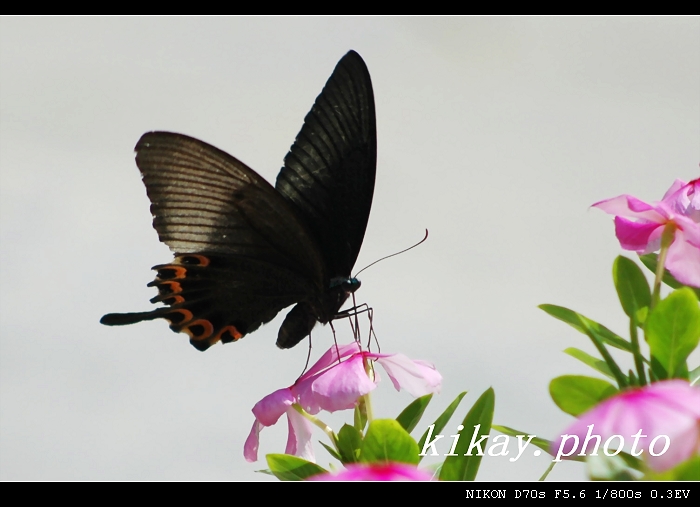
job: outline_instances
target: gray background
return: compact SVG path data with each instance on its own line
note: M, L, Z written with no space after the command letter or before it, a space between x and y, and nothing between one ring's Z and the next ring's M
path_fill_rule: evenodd
M172 258L151 227L148 199L133 160L133 145L146 130L167 130L191 135L226 150L272 182L308 110L342 54L353 48L365 58L374 83L378 126L378 169L372 214L356 269L419 240L427 227L431 238L419 248L363 272L358 299L375 307L375 327L384 350L433 361L444 376L443 391L426 414L426 425L462 390L469 390L459 417L489 385L497 391L495 422L552 438L571 420L548 399L548 381L557 375L590 371L560 351L572 345L593 351L584 337L536 308L539 303L569 306L623 334L627 328L611 282L611 262L620 252L610 217L588 207L596 201L626 192L648 201L659 200L674 178L697 178L700 155L700 18L302 18L4 18L0 18L0 480L267 480L264 461L249 465L242 457L242 446L254 419L249 409L264 395L292 383L304 365L307 347L280 352L274 344L280 318L239 342L199 353L162 321L111 329L97 323L104 312L149 310L151 267ZM515 464L502 457L485 458L480 480L536 480L548 465L546 456L532 457L531 450ZM411 399L406 393L395 393L386 376L373 397L377 416L394 417ZM262 432L261 454L284 451L285 422ZM552 472L551 479L584 479L584 467L566 462ZM333 342L329 328L314 333L314 358ZM350 412L325 417L337 430ZM342 344L350 339L347 323L338 323ZM328 465L328 454L316 443L318 463ZM452 435L458 422L455 418L445 432Z

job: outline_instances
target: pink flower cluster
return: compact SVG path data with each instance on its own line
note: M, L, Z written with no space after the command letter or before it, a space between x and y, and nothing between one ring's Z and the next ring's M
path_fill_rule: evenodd
M665 267L678 281L686 285L700 287L700 178L687 183L677 179L660 201L649 204L630 195L621 195L592 205L615 216L616 234L622 248L644 254L653 252L660 249L661 237L665 227L670 224L675 228L674 237L666 258Z
M363 351L356 342L339 347L332 347L303 375L292 386L275 391L258 402L253 409L255 421L244 446L244 458L250 462L257 460L260 431L265 427L274 425L283 414L287 414L289 434L285 452L313 461L314 457L311 441L312 422L301 412L313 415L323 410L330 412L354 408L360 398L374 389L379 378L375 371L374 380L370 379L365 369L365 361L373 360L383 367L397 390L404 389L415 396L439 392L442 378L433 365L424 361L412 360L401 354L380 354Z
M392 462L379 464L358 464L346 465L346 469L337 473L326 473L317 475L310 478L311 481L428 481L432 480L432 475L427 472L412 465Z
M634 454L644 457L654 471L664 471L700 453L700 389L691 386L685 380L667 380L622 392L604 401L577 419L553 444L552 451L560 456L587 455L604 451L595 449L595 445L610 440L615 444L636 442ZM655 452L650 448L655 439L660 441ZM664 451L664 444L667 440L670 444ZM591 434L601 438L590 438ZM639 433L637 439L632 438ZM582 448L577 448L580 443Z

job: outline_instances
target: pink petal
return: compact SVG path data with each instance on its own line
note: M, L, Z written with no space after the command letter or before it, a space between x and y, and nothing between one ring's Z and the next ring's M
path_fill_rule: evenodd
M700 248L687 241L684 232L679 229L676 232L673 243L669 247L665 264L666 269L680 282L686 285L696 287L700 287Z
M631 218L642 219L647 221L660 223L665 221L664 216L660 214L656 206L650 205L630 195L621 195L611 199L601 201L592 205L592 207L596 207L610 214Z
M245 442L244 447L244 455L245 459L249 462L253 462L257 461L258 457L259 441L259 434L263 427L258 420L255 420L252 428L250 433Z
M616 216L614 220L616 235L623 249L636 251L642 253L648 253L660 249L660 238L663 231L663 224L648 222L634 222L622 217Z
M252 411L258 421L265 426L273 426L279 419L295 401L294 396L289 388L282 388L266 396L253 407Z
M667 190L662 199L662 202L670 203L678 201L682 199L683 189L687 184L680 179L676 179L669 189Z
M579 447L574 455L579 455L589 431L592 437L584 453L587 454L593 451L596 443L595 434L600 436L599 454L604 453L603 446L606 441L615 435L621 436L625 443L625 450L631 450L635 435L641 430L641 434L636 447L637 452L643 449L642 457L646 459L652 468L658 471L666 470L687 459L695 453L700 451L700 390L681 380L670 380L655 383L644 387L623 392L604 401L588 412L580 416L553 444L553 451L556 453L566 435L577 435ZM671 444L665 453L655 456L649 454L649 445L658 435L667 435ZM569 452L574 444L571 439L567 439L563 452ZM612 446L609 452L613 452L619 445L620 439L616 438L611 441ZM660 438L654 448L657 453L663 448L664 440Z
M339 358L342 359L360 351L361 350L359 344L355 342L352 342L346 345L339 346L337 350L335 345L330 348L305 374L301 376L298 382L315 376L322 371L339 363Z
M684 239L687 242L700 249L700 223L697 223L685 216L679 215L674 216L674 222L678 229L682 230Z
M330 368L315 378L305 382L294 392L298 394L301 406L310 413L316 413L321 409L331 412L353 408L360 396L367 394L377 386L370 380L364 368L362 355L358 354Z
M414 361L402 354L384 355L377 355L376 361L379 362L388 374L394 386L397 390L404 389L412 395L416 397L431 393L439 393L441 388L442 377L432 364L424 361Z
M382 464L351 464L347 465L345 470L335 474L330 473L313 476L308 480L317 481L428 481L432 480L433 475L411 465L399 463L386 463Z
M700 178L686 184L680 180L677 179L663 197L662 202L668 205L673 212L687 217L697 223L700 222Z
M654 387L653 391L668 404L676 407L678 411L688 413L692 416L700 420L700 389L689 385L686 381L675 379L652 384Z
M688 199L688 205L683 215L690 217L695 223L700 223L700 178L691 181L687 186L688 188L686 195Z
M295 455L312 462L315 461L313 450L311 445L312 425L309 420L304 417L291 407L287 412L288 422L288 438L285 453Z

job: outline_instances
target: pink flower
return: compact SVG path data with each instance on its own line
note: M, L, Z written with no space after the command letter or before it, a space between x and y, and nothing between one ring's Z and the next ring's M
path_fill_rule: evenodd
M308 478L312 481L428 481L432 480L432 475L411 465L391 462L380 464L355 464L347 465L345 470L334 474L331 473L321 474Z
M645 458L653 470L660 471L667 470L700 452L700 389L691 386L684 380L668 380L625 391L604 401L580 417L553 443L552 449L556 456L555 462L575 454L581 456L601 453L614 455L618 448L630 450L631 454Z
M412 395L419 396L440 390L442 377L431 364L423 361L413 361L401 354L379 354L363 351L356 342L339 347L333 346L303 375L290 387L275 391L258 402L253 409L256 419L244 446L244 455L247 461L256 461L259 442L259 434L263 427L274 425L285 412L288 418L289 430L286 452L313 461L313 452L310 445L311 433L311 422L295 406L312 415L318 414L322 410L330 412L354 408L360 398L376 388L377 374L375 381L371 380L365 370L365 360L373 360L383 366L397 390L404 388Z
M593 204L607 213L616 215L615 219L616 235L623 249L636 251L640 254L647 254L659 249L661 237L666 224L672 223L675 227L674 239L668 251L665 266L674 277L683 284L700 287L700 179L696 179L687 184L677 179L660 201L652 204L648 204L630 195L623 195Z
M353 408L360 397L367 394L376 388L376 383L369 378L365 370L362 353L358 344L354 342L337 348L333 345L291 388L301 407L310 414L316 414L323 410L330 412Z
M310 461L314 461L314 456L311 444L311 434L312 426L309 420L302 416L293 406L295 400L290 388L286 388L275 391L257 403L252 410L256 418L250 433L244 445L244 458L250 462L257 461L257 456L259 445L259 434L263 427L274 425L283 414L287 414L289 433L285 453L296 455Z

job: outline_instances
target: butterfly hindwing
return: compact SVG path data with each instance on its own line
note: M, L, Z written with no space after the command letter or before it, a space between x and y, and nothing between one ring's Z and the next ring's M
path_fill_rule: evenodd
M166 318L174 331L188 333L192 344L202 351L218 341L226 342L235 341L273 319L280 310L312 294L316 291L306 278L277 265L246 257L194 254L176 255L170 264L154 266L158 277L148 285L157 287L159 293L150 302L168 304L165 314L158 314L165 309L156 310L157 315Z

